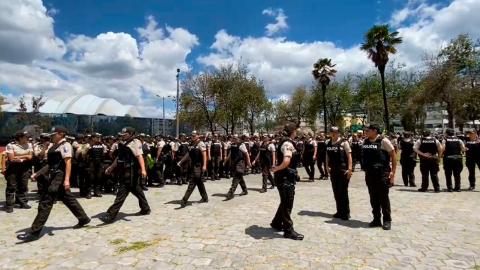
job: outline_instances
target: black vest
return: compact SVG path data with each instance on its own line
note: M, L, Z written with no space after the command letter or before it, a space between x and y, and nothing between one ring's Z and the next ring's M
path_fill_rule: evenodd
M150 147L150 152L153 159L156 159L157 157L158 151L158 147L157 149L156 144L154 144L154 145Z
M301 153L304 147L304 141L298 141L296 145L296 147L299 151ZM294 145L296 144L294 143L293 143Z
M313 156L314 151L314 147L316 147L309 142L305 142L304 149L305 147L305 152L309 154L312 154Z
M351 146L352 150L351 148L352 152L356 152L362 149L359 147L361 146L359 141L358 140L356 141L352 141Z
M178 151L176 153L177 156L180 157L184 157L187 153L189 150L189 143L187 142L180 142L178 149Z
M130 168L132 165L135 169L139 167L138 158L134 157L132 152L127 145L132 142L135 138L131 138L127 141L118 143L118 157L117 162L120 168Z
M59 170L64 171L65 169L65 164L63 161L63 159L61 151L65 151L63 148L58 151L56 150L62 147L66 142L66 141L63 142L57 145L51 146L47 153L47 163L49 167L50 170Z
M251 146L251 151L252 155L256 156L258 154L259 150L259 143L255 141L254 142L252 148Z
M218 157L222 154L221 153L222 146L220 141L214 142L212 140L210 152L211 153L210 155L214 157Z
M470 141L472 140L467 140L465 143L468 149L466 152L466 159L470 160L470 159L474 160L475 159L479 159L480 157L480 142L479 144L476 140Z
M430 137L428 138L421 138L420 140L420 144L419 151L423 153L429 153L432 155L434 155L438 154L437 144L436 143L436 139ZM419 157L422 158L422 156Z
M402 140L400 143L401 151L401 160L406 160L411 159L415 160L416 158L415 153L413 150L414 144L413 140L409 140L409 141Z
M196 144L192 142L188 149L188 153L193 166L202 166L203 164L203 156L202 151L197 147L199 142L198 140Z
M389 155L387 151L381 149L381 143L384 137L380 136L373 142L366 138L362 147L363 153L363 157L362 155L364 165L366 169L370 169L383 166L385 168L389 167Z
M247 150L247 152L250 152L250 146L249 142L244 142L244 144Z
M329 167L332 168L339 168L346 169L346 168L348 164L348 160L345 152L342 146L343 139L338 139L338 140L334 145L330 139L326 146L327 155L329 159Z
M260 153L260 158L262 159L266 159L271 157L271 153L268 149L268 147L270 143L268 142L263 142L259 149Z
M151 152L149 145L144 142L143 141L142 146L143 156L146 156L152 153Z
M294 147L296 151L297 152L294 152L292 156L289 164L288 167L283 170L279 171L281 172L285 172L289 169L288 168L297 170L296 169L300 160L301 154L300 149L296 147L294 142L288 137L284 137L280 143L278 145L277 152L276 150L277 156L278 164L282 164L283 162L284 156L281 150L282 145L287 141L291 142Z
M109 145L108 144L107 151L104 155L104 159L103 157L104 162L108 162L109 163L113 162L113 161L110 156L111 148L113 146Z
M100 142L93 144L89 150L88 151L88 155L90 159L90 161L97 162L99 162L103 160L104 150L103 144Z
M162 154L165 155L171 154L172 150L172 148L170 144L170 143L165 142L165 146L162 149Z
M231 149L230 155L232 160L235 161L243 160L244 158L244 154L240 149L240 145L243 143L233 143L232 142L230 150Z
M456 137L446 137L445 140L445 148L444 157L448 157L446 158L453 157L461 157L461 150L460 143L460 139Z

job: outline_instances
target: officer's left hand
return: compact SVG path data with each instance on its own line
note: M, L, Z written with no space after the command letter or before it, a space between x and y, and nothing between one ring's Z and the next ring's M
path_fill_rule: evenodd
M145 170L142 170L141 174L142 178L145 178L147 175Z
M346 170L345 175L347 175L347 179L350 179L352 175L352 174L351 170Z
M206 170L206 166L202 166L202 171L205 172Z
M317 157L316 159L316 156L313 156L313 161L316 161Z
M63 184L63 185L65 189L66 190L70 188L70 184L69 180L65 180Z
M270 169L270 172L275 173L277 170L276 166L272 166Z
M394 174L395 173L391 172L389 174L389 180L391 185L395 184L394 183Z

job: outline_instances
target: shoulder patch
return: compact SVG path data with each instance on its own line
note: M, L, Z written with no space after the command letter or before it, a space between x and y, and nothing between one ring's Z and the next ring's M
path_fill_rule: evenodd
M64 153L68 153L69 149L66 145L64 148L63 146L63 149Z

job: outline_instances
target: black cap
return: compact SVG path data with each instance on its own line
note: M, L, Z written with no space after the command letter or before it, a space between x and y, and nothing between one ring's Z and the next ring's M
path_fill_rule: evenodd
M378 133L381 133L381 130L379 125L377 124L370 124L370 125L366 127L366 129L373 130L377 130Z
M406 135L410 135L413 134L409 131L406 131L402 134Z
M133 127L129 126L125 127L121 130L122 131L118 133L118 135L123 136L127 134L131 134L131 135L135 134L135 129Z
M297 129L297 127L295 123L291 122L287 123L284 126L283 130L288 132L292 132Z
M59 125L58 126L54 126L51 130L48 135L51 136L57 133L67 133L67 129L63 126Z
M452 128L448 128L446 131L446 134L450 136L452 136L456 133L455 132Z
M96 137L100 138L102 135L99 133L94 133L93 132L92 137Z
M145 134L143 133L141 133L140 132L139 137L145 137Z
M192 131L193 132L189 135L194 136L198 136L198 134L196 130Z
M28 132L26 131L18 131L13 134L13 138L20 138L28 135Z
M330 132L339 132L339 128L335 126L333 126L330 128Z

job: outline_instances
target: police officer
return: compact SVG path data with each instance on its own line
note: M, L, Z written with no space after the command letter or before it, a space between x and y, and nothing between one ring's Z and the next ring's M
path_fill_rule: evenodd
M112 206L108 209L106 214L99 218L105 223L112 223L115 219L130 191L138 199L141 210L135 216L148 215L152 212L151 211L143 190L140 185L139 181L141 181L138 177L146 178L146 171L144 162L141 142L137 139L134 138L135 130L134 128L129 126L122 129L122 130L118 135L121 137L122 141L118 146L118 156L106 172L108 175L116 166L119 179L119 186L115 200Z
M84 151L83 155L85 160L87 161L88 175L87 174L88 180L85 184L85 195L87 199L91 199L91 193L93 187L94 197L102 197L99 190L100 184L102 177L102 168L103 158L107 150L106 146L100 141L101 134L95 132L92 136L92 142L84 147Z
M231 152L232 136L230 135L228 135L225 142L224 141L224 146L223 150L224 152L223 156L224 158L223 165L225 173L225 176L228 180L232 174L231 162L228 160L227 159Z
M330 130L331 138L327 143L327 155L326 162L332 185L337 210L333 217L342 219L343 220L349 220L350 216L348 189L349 182L352 174L352 156L350 146L347 141L339 137L338 127L331 127Z
M186 135L182 132L179 136L180 140L180 143L179 143L175 152L175 172L176 180L180 185L189 183L188 182L187 178L188 170L188 165L189 161L185 160L184 162L180 163L180 166L178 166L179 162L186 156L189 150L189 144L186 139Z
M142 152L143 152L142 156L144 160L144 165L147 171L148 171L148 159L151 158L151 152L150 147L146 141L145 139L146 137L144 133L140 133L138 137L139 140L142 146ZM141 187L144 191L148 191L147 185L146 181L143 181L144 180L146 180L146 178L142 178L142 180L140 183Z
M271 167L274 166L276 157L275 152L275 148L274 144L270 142L267 134L263 134L263 141L259 147L259 151L252 164L254 167L259 159L262 172L262 188L260 192L263 193L267 192L267 179L271 184L271 188L274 188L273 178L270 172Z
M408 132L404 132L403 137L399 144L399 149L401 150L400 163L402 166L402 178L405 186L416 187L414 170L416 166L416 162L417 156L413 149L414 143L411 137L411 132L406 131Z
M114 140L112 136L106 136L105 141L106 151L103 156L102 171L102 181L104 188L105 193L113 193L115 184L114 179L112 174L106 174L105 171L110 167L113 162L114 159L112 157L111 152L114 142Z
M466 151L463 141L456 137L454 130L450 128L446 130L446 136L442 143L443 149L443 165L445 173L446 181L447 188L449 192L455 191L460 192L461 178L461 172L463 169L463 159L462 152ZM453 173L455 183L454 187L452 187L452 175Z
M328 174L326 166L326 142L325 137L323 133L322 133L318 136L317 141L317 166L321 175L320 174L319 180L328 180Z
M222 145L220 141L218 140L218 136L219 135L215 134L212 136L212 140L210 144L211 145L209 153L210 154L209 159L210 160L212 169L211 170L212 180L220 180L219 173L219 166L222 161L223 157L222 152Z
M370 197L370 201L374 220L368 225L371 227L381 227L385 230L391 230L391 210L389 196L389 188L393 186L394 182L394 177L396 169L396 156L395 149L389 139L380 135L381 131L379 126L375 124L370 124L366 130L366 138L362 146L363 152L363 161L365 173L365 179ZM383 227L381 220L383 212ZM390 160L392 164L390 168Z
M475 190L475 166L477 165L480 170L480 141L477 136L474 129L467 132L468 137L466 141L466 164L469 174L468 178L470 183L469 190Z
M360 163L360 167L361 169L363 168L361 154L361 149L362 145L361 142L358 137L357 134L353 134L352 137L351 143L352 157L352 172L356 171L355 170L355 167L357 163Z
M294 229L291 217L291 212L293 207L295 194L295 186L298 174L297 169L298 164L300 161L300 153L294 145L293 139L296 137L297 127L295 123L290 122L284 125L283 131L284 138L279 142L276 153L278 166L272 167L271 171L274 173L275 181L280 197L280 203L275 216L270 225L274 229L280 231L284 230L284 237L295 240L303 240L304 236L298 233Z
M37 145L36 149L34 149L34 153L37 157L38 159L38 163L35 170L36 172L47 165L47 156L48 150L52 145L50 142L50 138L47 133L43 133L40 137L41 142ZM37 193L41 195L42 195L45 190L45 187L48 186L48 179L46 176L42 175L36 178L37 185Z
M243 142L238 139L238 135L234 134L230 153L227 157L225 162L231 161L233 176L232 185L229 191L226 196L227 200L233 199L236 188L240 185L242 189L242 193L240 193L240 197L248 194L247 187L243 177L245 170L245 159L247 163L247 167L250 167L250 159L249 154L244 142Z
M436 193L440 193L440 187L438 178L439 164L439 158L442 154L442 144L438 140L431 136L431 132L427 130L423 132L423 137L415 142L413 150L419 155L420 161L420 169L422 176L422 184L420 189L417 190L420 192L426 192L428 188L429 184L429 175L431 178L432 184Z
M317 142L312 138L312 134L308 133L307 133L305 137L304 149L303 150L302 154L303 160L303 164L307 173L309 176L309 181L313 182L314 181L315 171L315 162L317 154Z
M32 176L33 179L39 174L49 173L49 183L47 189L43 194L38 205L38 213L31 227L31 231L22 235L17 235L18 240L29 241L37 240L40 236L41 231L47 221L53 206L54 202L57 198L61 200L66 207L75 215L79 222L72 228L77 229L86 225L91 221L81 206L70 191L70 183L71 161L73 154L72 145L66 141L65 136L67 131L65 127L61 126L54 126L51 131L50 136L55 144L49 148L47 155L48 165Z
M208 196L205 187L202 174L206 171L207 156L205 143L199 140L199 137L196 131L193 131L191 135L192 143L190 144L188 153L177 163L178 167L181 167L183 162L190 158L190 164L191 180L190 178L187 190L184 196L181 201L181 207L186 207L188 200L197 185L198 189L202 198L200 202L204 203L208 203Z
M6 150L7 158L8 156L9 165L5 172L5 178L7 182L5 194L6 194L6 212L12 214L15 203L20 204L20 208L29 209L32 207L28 204L27 194L28 190L28 182L30 177L29 166L29 162L33 156L33 150L32 146L28 144L28 135L26 131L19 131L13 134L14 142L7 145Z

